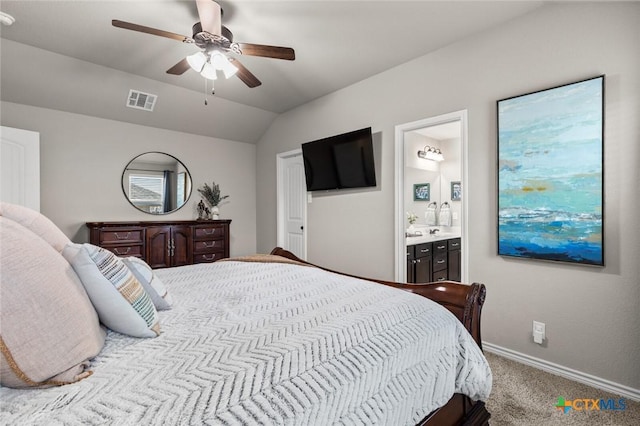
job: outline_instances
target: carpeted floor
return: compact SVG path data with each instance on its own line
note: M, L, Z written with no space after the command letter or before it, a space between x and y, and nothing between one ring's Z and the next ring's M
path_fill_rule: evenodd
M566 400L583 399L611 399L618 401L622 397L545 372L507 359L494 354L485 352L493 373L493 385L492 392L486 404L488 410L491 414L490 424L494 426L513 425L574 425L587 426L594 425L636 426L640 425L640 404L625 397L626 410L585 410L581 411L570 410L566 413L556 407L560 396Z

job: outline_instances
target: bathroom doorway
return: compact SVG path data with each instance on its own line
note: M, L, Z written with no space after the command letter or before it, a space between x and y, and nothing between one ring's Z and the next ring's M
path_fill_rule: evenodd
M460 236L462 248L461 255L461 282L468 282L468 204L465 200L464 191L467 187L468 169L468 160L467 111L463 110L395 126L395 206L395 280L399 282L407 282L407 234L408 222L407 213L417 216L415 228L420 233L436 229L440 232ZM438 217L443 207L450 209L449 222L446 215Z

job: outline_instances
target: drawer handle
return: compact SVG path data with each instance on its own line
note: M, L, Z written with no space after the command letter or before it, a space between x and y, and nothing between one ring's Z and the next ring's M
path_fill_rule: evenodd
M438 260L436 263L440 264L445 263L445 260Z
M203 242L204 247L207 248L211 248L215 247L215 241L209 243L207 242Z
M131 247L127 247L125 252L121 253L119 249L120 248L114 248L114 250L115 254L119 255L121 255L119 256L128 254L131 250Z
M420 251L421 253L425 253L429 252L429 249L421 249Z
M459 246L459 243L452 243L451 245L452 247L456 247Z
M203 229L203 232L207 235L212 235L214 234L216 230L214 229Z
M447 246L443 245L441 246L437 246L437 249L443 249Z
M209 260L214 260L216 256L215 254L212 254L210 258L206 255L202 255L202 259L204 260L211 261Z
M438 281L444 281L445 279L445 277L441 277L436 280Z
M114 232L116 239L120 240L124 240L128 239L131 233L132 232L127 232L126 235L122 236L120 235L116 232Z

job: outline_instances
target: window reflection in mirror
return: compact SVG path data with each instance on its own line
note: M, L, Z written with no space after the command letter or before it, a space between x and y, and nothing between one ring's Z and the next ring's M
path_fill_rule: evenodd
M154 152L148 152L135 157L126 167L122 176L122 186L125 196L134 207L144 212L152 214L166 214L179 209L186 203L191 193L191 178L187 169L178 159L166 153Z

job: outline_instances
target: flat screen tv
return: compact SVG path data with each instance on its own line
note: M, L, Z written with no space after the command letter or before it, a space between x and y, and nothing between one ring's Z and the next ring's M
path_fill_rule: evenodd
M351 188L371 187L376 186L376 180L371 127L358 130L302 144L302 148L307 190L312 191Z

